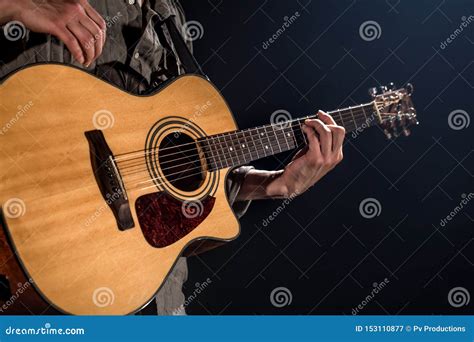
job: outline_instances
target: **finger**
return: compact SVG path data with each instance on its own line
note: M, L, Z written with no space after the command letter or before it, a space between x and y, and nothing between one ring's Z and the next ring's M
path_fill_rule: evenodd
M318 114L318 119L322 120L321 121L327 125L337 125L337 124L334 119L330 115L325 112L321 111L319 111Z
M321 149L318 137L316 135L315 130L311 127L307 125L303 125L302 127L305 135L306 135L309 144L308 145L310 150L319 154L321 154Z
M56 35L66 46L72 55L80 64L84 64L85 60L85 57L82 48L81 48L77 39L66 27L63 28L58 30Z
M84 8L88 16L98 25L101 30L106 30L106 23L104 19L101 16L90 4L86 2L84 5Z
M102 39L103 37L103 42L101 43L105 44L106 36L106 32L107 26L105 21L99 13L87 2L84 4L84 8L86 12L86 13L98 26L99 27L103 34Z
M102 53L103 41L103 32L100 28L92 19L87 16L84 16L79 20L80 24L84 26L89 32L92 36L92 41L88 43L90 44L94 44L94 54L93 61Z
M86 67L89 66L93 59L95 54L95 46L93 43L93 37L89 31L82 25L77 21L75 21L66 25L69 30L77 39L85 56L85 62L83 63Z
M344 128L340 126L328 125L328 127L332 132L333 141L332 145L332 149L333 153L339 153L339 151L342 147L343 141L345 137L345 130Z
M332 133L330 129L320 120L318 119L314 119L316 120L306 120L305 123L306 124L315 129L319 137L319 140L321 147L322 154L328 157L332 150Z

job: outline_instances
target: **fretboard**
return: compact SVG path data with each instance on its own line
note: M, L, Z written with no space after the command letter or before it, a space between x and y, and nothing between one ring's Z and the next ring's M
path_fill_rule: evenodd
M210 170L215 170L242 165L269 156L303 147L307 143L305 134L303 133L302 128L306 119L318 118L316 115L306 117L275 124L271 124L253 128L223 133L206 137L199 140L199 144L205 155ZM377 122L376 115L373 102L362 105L328 112L333 118L337 124L344 127L347 133L369 127Z

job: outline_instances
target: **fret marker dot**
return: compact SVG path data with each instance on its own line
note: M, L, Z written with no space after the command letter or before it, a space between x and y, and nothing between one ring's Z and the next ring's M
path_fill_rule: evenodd
M290 137L290 133L287 133L287 136Z
M268 147L269 146L265 145L265 148L268 149Z
M233 149L234 148L230 147L230 151L233 151Z
M242 144L242 147L245 148L245 144Z

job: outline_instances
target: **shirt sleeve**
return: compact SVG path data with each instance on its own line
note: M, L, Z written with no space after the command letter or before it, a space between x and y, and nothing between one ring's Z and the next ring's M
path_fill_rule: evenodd
M228 199L237 217L240 218L245 214L251 202L250 200L246 201L237 201L236 199L239 192L242 184L250 170L255 168L252 166L242 166L231 170L227 178L226 188Z

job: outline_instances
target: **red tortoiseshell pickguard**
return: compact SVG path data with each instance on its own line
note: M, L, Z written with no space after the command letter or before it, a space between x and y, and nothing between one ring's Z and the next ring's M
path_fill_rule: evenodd
M211 211L215 202L215 198L210 196L199 202L197 214L194 210L185 216L186 210L182 207L186 205L181 201L164 192L158 192L139 197L136 202L135 205L139 223L145 238L150 245L154 247L161 248L165 247L179 240L189 233L205 220Z

